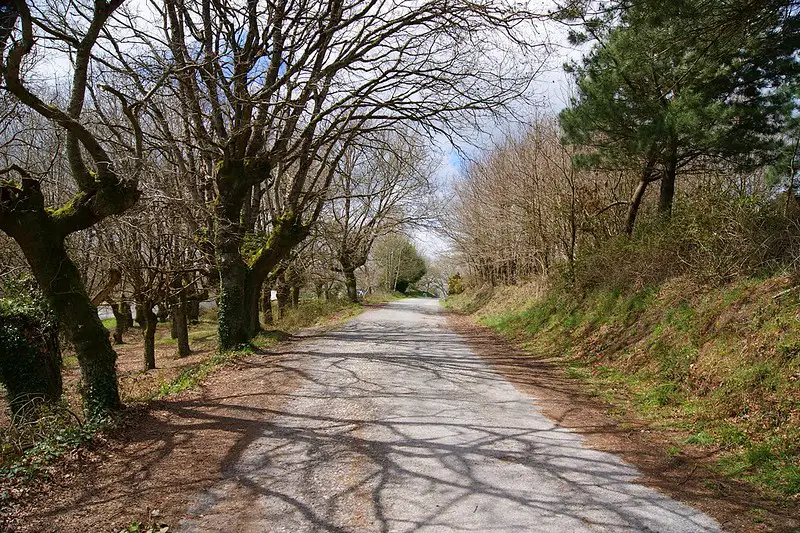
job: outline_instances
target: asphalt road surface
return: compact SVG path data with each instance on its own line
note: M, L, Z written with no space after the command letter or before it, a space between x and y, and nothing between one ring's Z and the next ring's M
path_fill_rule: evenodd
M588 448L580 435L559 427L540 413L533 400L490 369L447 324L436 300L403 300L364 314L335 331L312 336L290 347L298 356L291 371L303 373L304 383L264 425L263 433L250 440L227 470L227 478L199 497L178 529L183 531L294 532L328 531L447 532L719 531L717 523L704 514L633 481L639 473L617 457Z

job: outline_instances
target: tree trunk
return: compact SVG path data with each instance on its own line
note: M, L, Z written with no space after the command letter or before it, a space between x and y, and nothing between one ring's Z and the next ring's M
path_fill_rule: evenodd
M354 270L349 269L345 269L344 272L345 280L345 284L347 292L347 296L350 302L354 303L358 303L358 298L356 278Z
M248 335L252 338L256 336L262 329L260 321L259 308L259 303L264 283L263 284L263 279L259 279L254 273L251 273L250 286L247 293L247 304L251 307L248 316L250 322L248 331Z
M145 302L142 308L145 325L143 330L144 350L144 371L155 369L156 365L155 358L155 336L157 325L157 316L153 310L154 305L150 302Z
M675 191L675 183L678 163L677 156L677 152L676 148L672 147L668 158L665 165L664 174L661 179L659 199L658 211L661 216L667 219L671 217Z
M116 322L115 329L113 334L114 344L124 344L123 336L127 328L127 320L122 311L122 303L117 304L109 301L110 306Z
M224 350L250 341L258 330L258 303L263 283L274 269L289 253L292 249L308 235L309 227L294 213L290 211L276 218L268 243L248 266L241 255L241 247L244 235L244 229L241 222L242 208L249 188L243 161L226 162L218 170L216 178L218 193L215 210L215 246L217 267L220 275L219 314L219 347Z
M176 316L179 313L178 308L179 304L176 302L170 306L170 333L171 339L178 339L178 326ZM185 314L184 317L185 320Z
M262 288L261 303L261 308L263 317L263 321L266 326L270 326L274 324L272 309L272 302L271 297L272 289L271 285L265 283Z
M276 287L276 296L277 300L278 314L279 318L284 318L287 309L289 304L290 298L290 290L288 285L284 281L279 281Z
M189 321L193 324L199 323L200 309L200 301L199 297L193 297L188 300L187 305L187 316Z
M86 410L92 416L102 411L118 409L121 405L118 389L115 364L117 356L112 347L108 332L99 318L96 307L92 305L77 268L67 253L63 239L43 210L39 220L36 212L29 215L38 219L19 226L12 236L20 246L43 294L58 318L68 339L73 346L81 368L82 393Z
M145 319L143 307L139 303L135 303L135 316L134 320L140 329L144 329L145 325Z
M291 294L292 306L295 308L299 307L300 293L300 287L298 286L293 286L291 289Z
M123 329L124 329L123 333L130 329L134 327L134 322L132 313L130 303L122 300L118 304L119 312L124 321Z
M242 258L240 250L244 233L240 220L246 189L242 166L236 163L220 167L217 178L218 194L214 213L215 221L215 247L216 261L220 279L220 288L218 302L218 324L219 344L220 350L229 350L246 343L250 340L249 330L252 322L249 316L252 307L248 303L247 293L250 275L250 270Z
M632 235L635 222L645 191L649 182L643 180L640 181L635 190L632 198L630 202L625 223L624 231L628 236Z
M630 201L624 228L624 232L629 236L632 235L637 215L647 187L652 180L653 162L647 161L644 168L639 182Z
M178 302L174 307L172 315L172 323L175 329L178 349L178 357L183 357L187 356L191 353L188 334L187 313L187 304L185 296L179 295Z

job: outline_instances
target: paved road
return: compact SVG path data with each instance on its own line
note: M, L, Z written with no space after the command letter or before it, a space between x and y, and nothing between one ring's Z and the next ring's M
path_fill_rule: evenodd
M228 479L198 498L181 527L182 531L301 532L311 531L444 532L718 531L718 525L709 517L635 482L638 473L613 455L588 449L580 436L557 426L538 411L532 400L486 366L447 325L435 300L405 300L368 312L339 329L292 345L298 356L295 371L304 373L305 384L244 448L229 469Z

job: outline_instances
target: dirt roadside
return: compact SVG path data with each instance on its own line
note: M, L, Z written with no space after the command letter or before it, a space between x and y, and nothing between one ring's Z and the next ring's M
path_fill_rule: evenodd
M486 327L476 325L470 317L447 312L448 324L468 341L473 350L519 389L531 395L545 414L560 425L582 434L593 448L618 455L643 473L642 482L674 498L701 510L718 520L725 530L737 532L770 531L783 532L800 531L800 502L790 506L783 506L759 497L750 486L717 476L709 467L713 459L706 450L684 447L678 455L669 454L670 441L676 436L675 432L652 427L644 421L608 415L610 406L598 400L585 385L568 377L560 366L536 359Z
M176 525L196 496L225 477L226 470L259 433L261 425L286 401L286 395L301 385L303 361L286 350L287 344L281 344L282 355L275 355L268 351L258 352L221 369L210 377L199 389L129 409L125 429L109 435L93 448L83 449L60 464L51 478L31 493L15 509L15 533L119 532L134 523Z

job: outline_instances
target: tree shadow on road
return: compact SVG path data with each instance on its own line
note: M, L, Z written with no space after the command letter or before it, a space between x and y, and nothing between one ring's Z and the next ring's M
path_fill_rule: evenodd
M711 530L701 514L632 481L639 473L605 450L625 456L630 462L648 463L648 452L628 440L629 433L604 418L585 419L577 429L584 435L601 437L611 444L598 451L587 449L582 438L548 419L527 417L532 398L509 395L507 377L512 372L517 387L547 387L560 396L564 413L593 408L592 399L569 397L573 384L564 378L544 380L515 354L497 355L491 366L475 356L457 333L421 320L399 331L390 318L380 315L370 323L353 322L338 330L297 339L270 352L261 352L216 376L198 393L156 403L141 412L138 423L98 460L95 472L75 472L70 492L30 512L30 531L110 530L156 509L178 531L423 531L555 531L558 524L572 524L575 529L666 531L677 520L693 531ZM485 350L503 350L497 340L488 338ZM743 501L724 508L747 512L749 504ZM709 498L702 490L688 499Z

